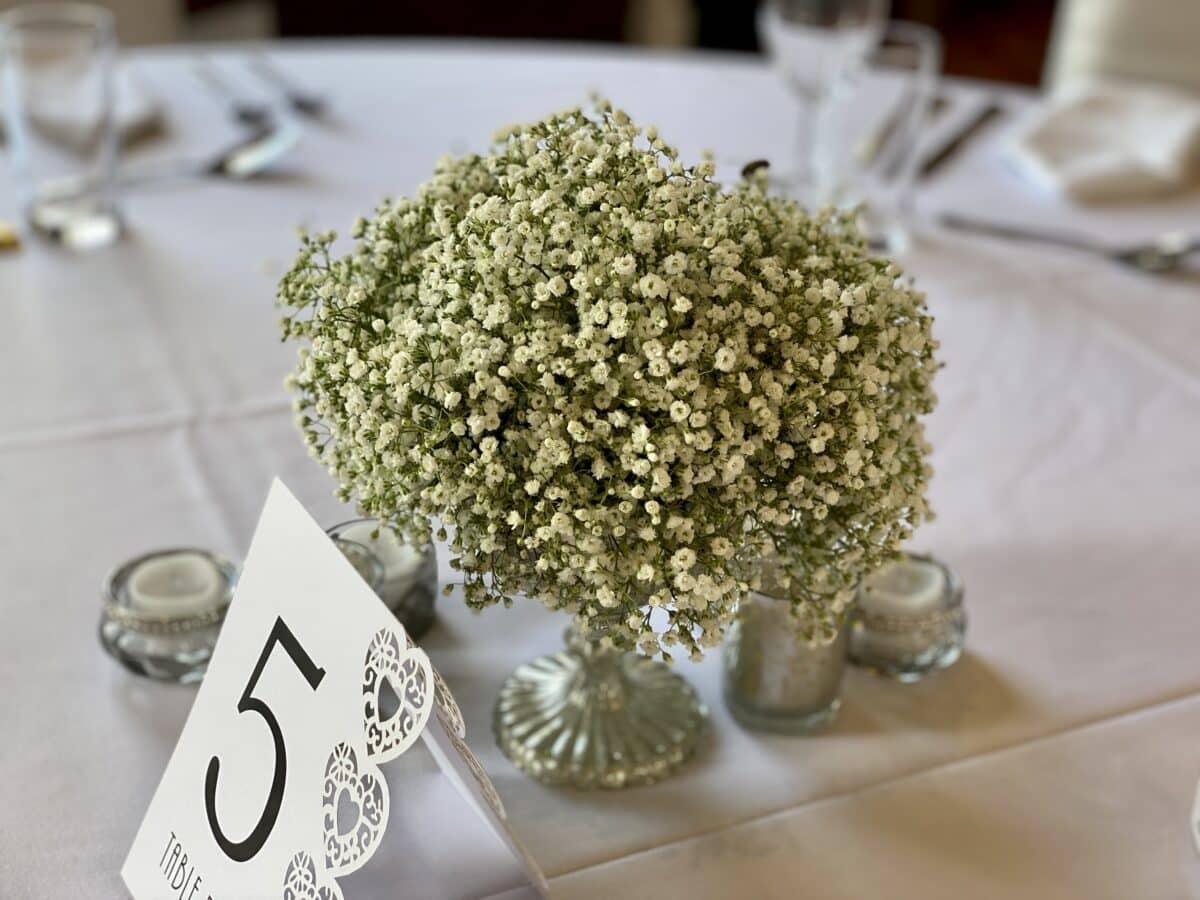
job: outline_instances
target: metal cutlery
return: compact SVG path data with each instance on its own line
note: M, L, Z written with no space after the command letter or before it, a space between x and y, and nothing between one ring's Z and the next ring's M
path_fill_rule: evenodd
M236 90L230 81L207 59L201 59L194 62L193 69L197 76L221 102L226 104L234 118L242 124L253 128L262 129L269 127L274 121L276 117L270 105L249 100Z
M1149 241L1121 246L1107 246L1082 235L1063 232L1045 231L998 223L987 222L951 213L944 213L939 218L940 224L951 230L969 232L1007 239L1060 246L1101 256L1117 263L1149 273L1163 274L1178 270L1190 255L1200 252L1200 235L1190 235L1180 232L1165 233Z
M262 173L285 155L299 140L301 129L294 124L284 123L275 127L258 131L248 137L243 138L210 157L152 162L123 167L116 172L113 181L119 187L126 188L179 179L214 177L241 180L249 179ZM61 178L48 187L66 198L89 189L89 180L83 177Z
M919 166L917 175L919 179L926 179L935 174L960 153L972 141L994 122L1005 114L1005 108L995 100L990 100L983 106L937 150L925 158Z
M280 92L287 103L296 113L312 118L319 118L325 114L328 105L323 97L299 86L280 70L268 57L260 53L251 58L247 63L248 68L262 80Z
M297 142L301 132L298 126L286 123L277 127L260 131L237 142L209 158L173 160L121 168L114 174L113 183L123 189L177 179L212 177L244 180L260 174L277 161ZM89 238L95 231L72 229L56 223L33 222L35 229L53 242L77 248L87 247ZM59 179L46 185L46 189L68 199L95 187L88 176L76 176ZM17 249L20 245L15 231L0 220L0 252ZM113 227L124 229L119 218Z
M285 122L270 128L264 129L238 141L209 158L172 160L164 163L150 163L136 167L128 167L119 171L116 179L118 184L124 187L171 179L205 177L220 177L238 180L248 179L260 174L286 155L299 140L301 129L296 125Z
M862 167L867 168L873 165L884 155L884 151L893 143L912 105L918 100L916 87L909 85L895 103L890 112L879 125L865 136L855 149L855 155ZM937 95L930 101L927 118L929 123L937 119L950 105L949 99L942 95ZM885 174L889 177L894 177L897 166L896 160L897 154L891 154L892 160L887 164Z

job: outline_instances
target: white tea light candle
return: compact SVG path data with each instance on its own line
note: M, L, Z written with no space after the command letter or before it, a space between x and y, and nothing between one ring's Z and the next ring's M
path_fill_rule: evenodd
M393 578L414 577L426 557L419 549L402 542L389 530L380 528L376 520L360 519L335 527L338 538L358 543L370 549L379 561L387 575Z
M961 656L966 624L961 581L952 569L931 557L904 553L899 559L880 568L865 578L857 593L849 631L848 655L852 663L903 681L916 681L933 671L952 665Z
M129 606L140 612L178 618L210 610L220 603L226 587L222 572L207 554L189 550L177 550L146 559L135 566L128 576Z
M905 556L898 560L884 565L866 578L863 586L868 595L863 602L869 607L901 614L909 612L915 615L922 615L937 609L942 600L947 580L942 567L936 563L916 557Z

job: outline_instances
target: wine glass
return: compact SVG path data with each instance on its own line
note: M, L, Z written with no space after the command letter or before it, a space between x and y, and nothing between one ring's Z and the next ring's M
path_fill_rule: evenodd
M113 76L116 47L115 19L107 9L80 3L33 3L0 13L0 93L4 98L5 129L18 185L32 227L49 238L73 249L88 249L109 244L121 235L121 220L113 195L113 176L117 146L113 109Z
M894 21L887 25L879 45L868 53L861 72L821 124L819 156L829 161L824 202L857 211L858 221L874 243L894 255L907 252L915 222L913 188L923 138L930 122L947 103L938 90L942 52L942 40L934 29L917 23Z
M827 199L832 161L824 157L819 132L828 110L853 81L868 55L878 43L885 28L890 0L768 0L760 8L758 16L759 35L774 66L797 97L799 106L795 169L788 181L791 188L802 200L817 203Z

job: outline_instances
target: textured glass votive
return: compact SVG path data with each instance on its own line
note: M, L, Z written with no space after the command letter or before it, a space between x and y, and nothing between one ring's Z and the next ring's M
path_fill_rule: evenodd
M328 529L328 534L336 540L349 541L366 549L378 563L380 570L378 583L373 583L371 578L364 576L384 603L396 616L410 637L417 641L427 632L434 621L436 592L438 588L436 552L432 543L420 548L402 542L388 529L380 529L377 519L360 518L345 522Z
M841 627L832 642L810 643L797 627L788 601L757 592L752 592L740 602L737 615L726 636L723 651L724 674L723 691L726 705L736 720L747 728L793 734L803 734L824 726L834 719L840 706L840 693L846 653L845 629Z
M852 663L905 682L916 681L933 671L951 666L961 656L966 628L962 581L952 569L931 557L917 554L905 554L865 578L858 591L849 626L849 658Z
M99 637L106 651L130 670L157 679L182 683L199 682L206 669L237 580L237 568L226 559L201 549L181 548L150 552L118 566L103 583Z

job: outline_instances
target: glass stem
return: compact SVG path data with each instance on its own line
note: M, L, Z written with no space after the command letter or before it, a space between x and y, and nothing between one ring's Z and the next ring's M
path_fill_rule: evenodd
M816 97L808 91L801 91L798 95L798 103L794 152L794 185L795 195L801 203L810 204L814 201L815 173L814 158L816 131Z
M571 691L572 702L581 706L589 701L601 703L607 709L619 709L627 703L630 690L621 664L626 652L611 648L601 647L598 642L587 640L572 627L566 634L566 640L569 650L584 661L577 673Z
M830 124L828 120L832 100L828 88L819 87L801 92L797 122L796 149L796 196L799 201L810 208L815 208L833 201L835 168L828 154L828 144L826 132Z

